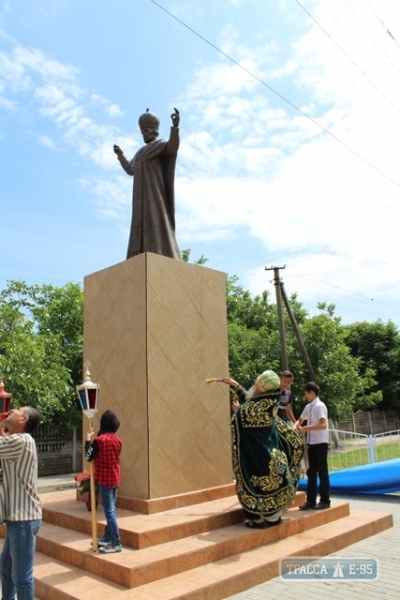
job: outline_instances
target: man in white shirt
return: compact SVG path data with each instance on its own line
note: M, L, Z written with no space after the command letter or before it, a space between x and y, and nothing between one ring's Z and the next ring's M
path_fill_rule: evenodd
M295 429L301 434L306 436L309 467L307 471L307 500L304 504L300 506L300 510L306 510L310 509L319 510L330 508L330 488L328 466L327 458L328 454L329 432L328 425L328 413L326 405L319 398L320 389L317 383L313 382L309 382L304 386L303 391L305 397L308 403L295 425ZM317 505L317 475L319 479L319 488L320 500ZM301 425L307 420L307 425Z

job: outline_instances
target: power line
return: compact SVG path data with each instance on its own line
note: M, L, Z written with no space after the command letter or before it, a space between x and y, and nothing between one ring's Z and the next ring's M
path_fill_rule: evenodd
M394 314L398 314L400 312L399 307L390 305L375 299L363 296L352 291L347 290L341 286L336 285L318 278L312 275L289 266L290 265L285 265L289 270L288 277L303 283L312 289L317 288L328 292L334 288L336 292L340 292L339 297L332 300L335 304L345 300L346 296L358 302L362 302L365 310L366 310L366 303L368 303L370 308L375 312L381 307L388 309ZM259 280L253 282L253 284L264 284L264 278L260 278ZM299 296L299 302L304 305L304 303ZM293 274L293 271L297 271L299 275ZM324 300L324 302L330 302L330 300ZM293 293L298 294L295 289ZM272 279L269 283L273 283ZM373 318L381 318L376 316Z
M332 288L336 292L340 292L341 297L345 295L359 300L371 302L375 303L373 298L368 298L364 296L351 292L337 285L319 279L311 275L298 271L298 275L292 272L297 270L290 266L290 276L294 279L313 287L332 292Z
M382 306L396 312L399 312L399 308L390 305L375 299L347 289L340 285L334 284L309 273L293 267L289 265L285 265L290 271L288 275L291 277L316 288L324 290L333 290L337 292L342 296L352 297L357 300L360 300L364 302L373 303L374 306Z
M329 282L297 269L290 267L291 270L303 275L303 277L296 276L299 280L312 282L316 287L325 288L332 288L339 291L343 294L369 302L373 302L375 304L389 308L392 310L398 311L399 309L380 301L357 293L353 291L348 290L343 287L339 285L333 284Z
M331 288L339 291L345 294L349 295L369 301L374 301L374 299L362 295L346 289L341 286L319 278L313 275L295 268L294 267L290 267L291 270L300 275L291 275L296 278L307 282L311 282L318 287L325 288Z
M357 15L355 13L349 6L346 0L342 0L342 1L353 16L360 26L370 38L373 42L379 49L381 52L391 64L398 73L400 74L400 70L397 66L391 59L389 56L383 49L380 45L361 22Z
M400 188L400 183L397 182L344 142L333 133L322 125L312 117L281 94L253 73L252 72L195 30L154 0L151 0L151 2L191 32L226 58L261 84L309 120L315 125L327 134L370 167L398 188Z
M331 41L347 58L361 73L369 82L396 111L400 114L400 110L384 93L372 80L367 74L350 56L332 37L320 24L304 6L298 0L294 0L302 9L313 21L324 33Z
M350 267L345 268L341 267L337 269L332 269L328 271L325 271L324 274L327 275L334 273L354 270L355 269L359 270L359 269L365 267L364 263L359 263L361 264L354 265ZM379 266L383 264L386 264L400 261L400 257L396 259L390 260L384 260L373 262L368 262L368 267L369 269L373 267Z
M383 27L384 28L386 32L395 44L400 48L399 44L393 35L387 27L377 14L372 8L367 0L364 0L364 2L368 7L372 13Z

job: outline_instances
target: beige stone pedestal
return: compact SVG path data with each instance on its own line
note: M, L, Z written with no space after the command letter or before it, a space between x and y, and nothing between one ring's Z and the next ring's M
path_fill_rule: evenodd
M102 412L109 407L116 412L121 422L119 434L123 442L121 463L122 477L119 496L139 501L162 501L183 495L195 497L210 488L231 489L232 479L229 419L230 412L228 387L223 384L206 385L206 378L228 375L228 357L225 274L197 265L189 264L154 254L146 253L86 277L84 284L84 359L89 360L92 380L101 384L99 412L95 420L96 428Z

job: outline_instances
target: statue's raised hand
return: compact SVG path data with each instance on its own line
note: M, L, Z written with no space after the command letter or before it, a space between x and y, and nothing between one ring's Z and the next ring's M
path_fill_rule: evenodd
M114 144L113 146L113 150L117 155L118 156L122 155L123 153L123 152L119 146Z
M180 118L180 114L178 110L179 109L174 108L174 113L172 114L171 115L172 122L174 127L179 127Z

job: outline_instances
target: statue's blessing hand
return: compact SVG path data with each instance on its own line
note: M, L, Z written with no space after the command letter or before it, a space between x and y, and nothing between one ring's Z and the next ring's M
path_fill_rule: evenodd
M179 109L174 108L174 112L175 113L171 114L171 117L173 124L174 127L179 127L180 118L180 114L178 110Z

